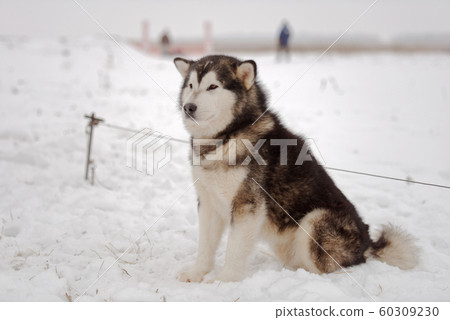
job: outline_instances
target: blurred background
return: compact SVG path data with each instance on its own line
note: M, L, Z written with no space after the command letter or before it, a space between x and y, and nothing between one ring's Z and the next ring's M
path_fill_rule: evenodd
M222 1L205 1L201 0L185 1L167 0L169 1L135 0L131 1L105 0L87 1L77 0L107 31L148 51L156 53L163 51L161 42L163 35L167 34L170 41L169 51L175 53L198 52L202 50L213 50L219 52L270 50L276 48L277 39L283 21L287 22L291 30L290 47L293 51L326 49L374 0L288 0L280 1L260 0L240 1L236 0ZM343 51L366 50L450 50L450 0L380 0L369 11L332 49ZM42 0L38 2L22 0L12 1L0 0L0 34L20 36L76 36L102 34L98 26L80 9L75 1Z

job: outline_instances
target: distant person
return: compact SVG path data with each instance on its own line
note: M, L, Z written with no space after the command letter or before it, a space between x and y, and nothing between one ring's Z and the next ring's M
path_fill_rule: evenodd
M161 38L161 42L162 50L163 55L168 55L169 53L170 40L167 31L165 31L162 36Z
M278 47L277 58L280 62L282 58L283 54L288 62L290 59L289 46L289 42L290 32L287 23L285 22L282 27L279 37Z

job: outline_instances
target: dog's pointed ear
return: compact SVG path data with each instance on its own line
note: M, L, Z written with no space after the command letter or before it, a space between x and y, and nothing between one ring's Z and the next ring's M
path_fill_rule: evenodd
M174 59L174 63L176 67L179 72L183 77L183 78L186 77L187 74L190 67L193 62L192 60L188 60L178 57Z
M256 63L252 60L247 60L240 63L237 68L237 76L243 83L246 90L249 90L253 85L255 81L257 72L257 68Z

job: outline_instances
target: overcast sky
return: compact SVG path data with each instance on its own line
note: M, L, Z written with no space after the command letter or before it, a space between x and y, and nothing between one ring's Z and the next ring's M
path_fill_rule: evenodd
M281 0L277 1L259 0L225 0L217 1L191 0L187 1L175 0L131 0L127 1L107 0L76 0L111 33L129 37L139 37L141 20L149 19L152 39L160 36L163 29L168 28L174 38L201 37L203 33L203 22L209 19L213 24L213 35L220 36L231 34L250 35L254 34L275 35L283 19L287 19L295 33L337 34L345 30L374 0ZM56 36L61 35L85 35L103 33L78 6L74 0L9 0L0 0L0 35ZM368 34L377 35L383 39L388 39L396 35L408 33L450 33L450 0L379 0L350 31L354 34Z

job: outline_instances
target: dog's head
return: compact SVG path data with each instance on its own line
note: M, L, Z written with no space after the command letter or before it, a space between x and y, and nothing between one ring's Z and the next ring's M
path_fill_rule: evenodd
M181 58L175 58L174 61L176 67L184 79L180 95L180 106L183 113L183 119L187 129L193 137L200 138L211 138L223 130L238 116L239 118L240 106L246 99L255 83L256 73L256 63L251 60L243 61L227 56L207 56L197 61L188 60Z

